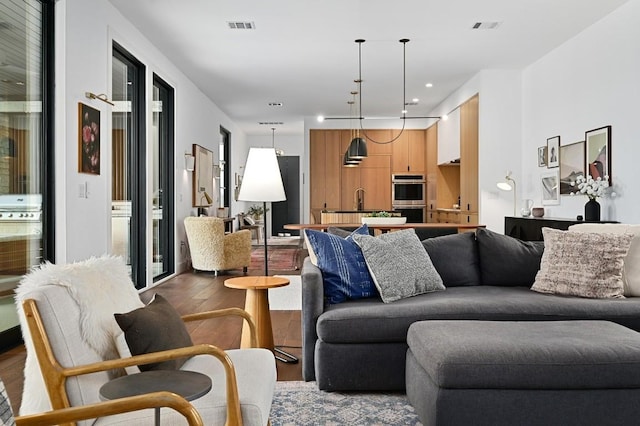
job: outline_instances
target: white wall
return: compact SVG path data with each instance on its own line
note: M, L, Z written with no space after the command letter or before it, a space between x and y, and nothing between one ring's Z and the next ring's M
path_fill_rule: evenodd
M86 99L84 92L106 93L110 98L112 41L116 41L146 65L147 96L151 96L152 78L154 72L175 88L175 131L176 267L179 272L183 269L186 253L180 253L180 242L185 239L182 223L184 217L193 214L191 188L191 173L184 171L184 151L191 151L192 144L196 143L214 151L217 159L220 125L232 133L232 169L245 162L246 138L242 131L143 35L106 0L59 0L56 5L56 149L56 261L61 262L73 261L109 252L111 245L110 193L111 189L111 107L104 102ZM101 174L97 176L77 173L77 105L79 101L101 110ZM85 183L89 186L89 198L78 198L78 186ZM147 238L147 252L151 252L151 234ZM147 125L149 141L151 128L149 120ZM146 163L151 165L151 149ZM150 188L151 176L146 177Z
M603 219L632 223L640 223L640 211L637 207L640 196L640 186L634 180L633 175L637 172L640 155L640 127L638 123L638 100L640 96L640 80L637 75L640 68L640 25L640 1L630 1L525 69L523 73L523 141L522 160L524 183L523 197L534 199L538 206L541 202L540 174L548 169L537 167L537 147L545 145L547 138L560 134L562 145L584 140L586 130L612 125L612 179L617 197L601 202ZM587 198L583 196L561 196L561 204L556 206L545 206L549 216L574 218L584 214L584 208Z

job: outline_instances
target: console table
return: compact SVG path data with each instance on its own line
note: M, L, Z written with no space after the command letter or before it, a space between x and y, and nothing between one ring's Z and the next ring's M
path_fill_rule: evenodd
M567 230L571 225L583 223L588 223L574 219L562 218L553 218L517 217L505 217L505 235L528 241L543 241L542 228L547 227L562 230ZM599 221L597 222L587 222L590 223L619 223L614 221Z

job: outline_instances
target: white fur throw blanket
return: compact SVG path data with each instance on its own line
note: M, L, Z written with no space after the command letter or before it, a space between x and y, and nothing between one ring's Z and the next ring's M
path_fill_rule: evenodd
M56 285L65 287L79 307L81 319L81 338L104 359L113 359L118 357L116 337L122 333L114 318L113 313L128 312L143 305L128 272L128 268L121 257L103 256L98 258L94 257L84 261L63 265L45 263L34 269L23 278L16 290L16 303L27 354L24 372L24 385L22 403L20 410L21 415L43 412L51 409L46 390L22 307L22 301L28 298L29 292L41 286Z

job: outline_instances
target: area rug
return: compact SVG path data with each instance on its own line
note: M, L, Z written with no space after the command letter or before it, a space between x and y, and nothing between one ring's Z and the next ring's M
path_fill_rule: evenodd
M326 392L318 390L315 382L284 381L277 382L274 395L271 412L271 426L336 425L370 426L393 425L422 425L419 420L415 411L408 401L406 395L398 393L376 393Z
M273 288L269 290L269 306L271 311L284 310L288 311L293 310L301 310L301 275L288 275L279 274L276 275L288 279L290 283L288 286Z
M299 257L301 249L297 246L275 246L273 247L268 247L268 262L269 270L280 271L291 271L299 269ZM264 270L264 247L252 247L250 270Z

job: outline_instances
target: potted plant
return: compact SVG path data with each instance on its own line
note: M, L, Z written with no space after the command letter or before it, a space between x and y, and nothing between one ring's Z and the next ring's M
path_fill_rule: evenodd
M391 212L381 211L379 212L372 212L361 218L361 223L372 224L402 224L406 223L406 217L401 217L399 213Z
M255 220L257 221L261 221L264 214L265 213L269 210L268 208L265 210L262 205L252 205L247 211L247 215L251 217Z

